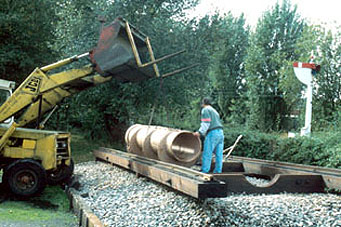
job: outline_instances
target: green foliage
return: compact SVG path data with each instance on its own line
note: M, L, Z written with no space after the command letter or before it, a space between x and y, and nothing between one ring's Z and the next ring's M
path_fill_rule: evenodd
M79 163L83 162L92 161L94 160L94 156L92 152L100 147L107 147L121 150L125 150L124 143L118 143L117 141L113 141L109 139L106 137L99 139L91 139L89 140L84 133L84 132L73 130L72 133L71 147L72 153L72 157L75 163Z
M336 132L315 134L311 137L299 137L291 138L283 137L279 134L269 134L241 128L227 128L224 130L225 138L225 147L231 146L239 135L244 135L237 145L232 155L248 157L268 160L272 160L295 163L301 164L321 166L335 168L341 168L341 144L340 140L341 136L341 132Z
M284 116L289 112L289 108L283 98L285 91L281 90L281 79L286 77L289 66L293 61L297 60L299 56L295 52L295 46L302 33L305 24L296 11L296 7L291 6L290 1L284 0L281 6L278 2L271 10L265 12L261 20L259 20L255 33L251 35L247 58L245 62L246 76L246 81L248 90L246 94L248 98L247 106L250 113L247 120L248 125L252 128L256 128L264 131L273 130L279 130L283 128L283 124Z
M276 135L273 135L253 130L250 130L246 128L239 128L241 127L235 128L225 127L224 132L225 139L224 142L224 146L227 147L232 146L239 135L243 135L242 139L240 140L232 154L233 155L255 158L263 159L267 159L273 150L277 139Z
M316 82L317 86L313 98L313 105L320 107L314 109L315 118L314 123L316 123L316 129L329 129L336 126L329 123L334 122L337 118L338 109L341 103L341 69L340 65L341 59L341 29L338 35L334 35L329 31L324 33L319 44L319 50L318 61L321 65L321 72L316 75Z
M27 0L16 1L2 0L0 2L1 7L0 10L0 75L1 79L5 79L20 82L36 67L42 66L52 61L56 55L56 52L52 51L51 44L54 40L54 25L55 19L54 2L49 0L37 0L33 1Z
M241 97L245 91L244 62L248 45L248 40L249 30L246 26L244 17L242 15L238 18L233 17L231 13L221 18L216 18L212 23L217 29L216 35L214 34L215 43L211 59L209 74L213 83L213 90L212 97L217 101L223 120L236 121L242 122L239 114L242 110L243 102L244 101Z
M284 139L278 141L279 145L278 149L273 154L273 160L284 160L290 162L305 164L315 164L319 159L318 155L321 155L323 150L323 145L322 141L318 138L313 138L300 137L292 139Z
M292 139L292 138L279 141L278 151L274 153L273 159L278 160L284 160L290 162L322 166L328 167L339 168L341 167L340 156L340 141L339 139L341 135L340 133L330 133L328 134L316 135L312 137L300 137Z

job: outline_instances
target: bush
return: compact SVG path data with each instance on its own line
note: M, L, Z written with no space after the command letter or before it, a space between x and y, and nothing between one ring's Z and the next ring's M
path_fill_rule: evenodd
M281 134L268 134L256 131L248 130L241 127L239 128L231 128L225 127L224 131L225 137L224 143L226 148L232 145L241 133L244 137L240 140L232 154L238 156L270 160L287 162L310 165L314 165L335 168L341 168L341 132L336 131L327 133L315 133L310 137L306 137L284 138L279 135Z
M273 147L276 143L277 138L275 135L263 133L256 131L249 130L241 128L231 128L225 127L224 133L225 137L224 143L226 147L232 146L239 135L243 135L242 139L238 143L233 153L233 155L262 159L266 159L273 150Z
M310 165L314 165L320 159L319 154L323 153L323 142L318 138L310 137L312 138L306 137L295 137L297 138L292 138L278 139L277 142L276 150L274 150L271 156L272 160L284 161L289 162L304 164Z

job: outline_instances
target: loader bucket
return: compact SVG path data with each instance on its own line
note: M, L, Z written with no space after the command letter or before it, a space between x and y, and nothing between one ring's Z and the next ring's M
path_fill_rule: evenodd
M145 67L141 67L141 61L147 61L153 58L155 56L150 57L150 52L146 40L146 36L130 25L122 18L117 18L116 20L107 26L103 27L97 45L90 53L90 57L91 61L95 66L96 71L101 75L106 77L110 76L122 82L134 82L143 80L157 76L156 72L157 68L156 64L151 64Z

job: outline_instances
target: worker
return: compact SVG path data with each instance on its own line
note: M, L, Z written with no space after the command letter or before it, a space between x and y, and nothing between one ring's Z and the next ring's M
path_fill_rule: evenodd
M202 157L202 163L201 172L208 173L211 167L212 155L215 154L215 167L213 173L222 173L223 153L223 146L224 140L223 127L218 112L211 106L211 102L209 98L204 98L201 103L202 107L201 114L201 123L200 127L198 131L193 133L196 137L205 136L204 143L204 147Z

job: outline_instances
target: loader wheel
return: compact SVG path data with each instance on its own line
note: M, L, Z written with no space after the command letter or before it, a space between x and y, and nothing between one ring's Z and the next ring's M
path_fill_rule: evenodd
M48 172L48 176L47 180L48 184L53 185L55 185L63 183L68 181L72 175L73 173L74 167L74 163L72 159L70 161L70 165L68 166L64 164L62 165L56 170L52 172Z
M45 187L46 183L46 174L45 170L39 162L32 160L25 159L27 160L19 160L14 162L7 167L5 171L4 176L5 183L15 195L24 197L28 197L36 195L42 192Z

